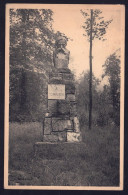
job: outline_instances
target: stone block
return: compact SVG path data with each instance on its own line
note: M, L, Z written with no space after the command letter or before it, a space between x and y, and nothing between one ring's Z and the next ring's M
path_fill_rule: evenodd
M52 136L53 135L58 137L58 142L66 142L67 138L67 132L65 131L61 132L52 132Z
M69 80L73 81L74 78L72 73L63 73L63 80Z
M72 117L77 116L77 113L76 102L70 102L70 116L74 116Z
M57 100L48 100L48 111L53 114L56 113L57 113Z
M57 108L58 114L61 114L59 115L64 114L67 115L65 114L70 114L70 105L68 101L64 100L58 100L57 104Z
M52 118L52 130L55 131L62 131L66 130L73 129L73 122L70 120L63 120L60 118Z
M71 70L68 68L57 68L58 73L71 73Z
M75 94L67 94L66 100L69 101L75 101Z
M62 121L63 120L70 120L70 115L69 114L67 115L62 115L60 114L56 117L60 117Z
M73 80L64 80L63 78L63 82L65 85L69 85L74 86L72 85L76 86L75 85Z
M63 84L63 82L62 78L56 77L52 77L54 78L49 79L49 84Z
M80 133L72 132L68 131L70 132L67 132L67 142L81 142L82 140L81 134Z
M79 121L77 117L74 117L74 128L75 132L80 132L80 128Z
M54 132L53 134L53 131L51 135L44 135L43 137L43 141L48 142L66 142L67 137L66 132L61 132L57 133L59 132Z
M55 56L54 59L54 64L57 69L63 69L67 68L68 70L68 63L69 59L68 58L65 54L65 53L58 51L56 55L57 56L53 55Z
M44 126L43 124L44 130L44 135L48 135L51 134L52 128L52 127L51 123L52 125L51 121L52 123L51 118L45 118L44 121Z
M67 83L69 84L65 84L65 90L66 94L75 94L75 87L74 83Z
M50 73L49 78L49 79L53 78L57 78L62 79L63 78L63 74L62 73L54 72L52 73Z
M45 115L45 117L51 117L53 115L49 112L46 112Z

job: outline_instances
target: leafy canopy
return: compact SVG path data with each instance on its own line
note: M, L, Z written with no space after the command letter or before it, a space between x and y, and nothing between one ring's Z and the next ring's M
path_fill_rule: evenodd
M104 40L102 41L106 40L103 36L105 33L106 35L106 30L111 22L112 22L112 19L107 21L104 21L104 17L101 16L102 12L101 10L97 9L93 10L91 11L93 11L92 20L92 40L96 39L95 38L100 40ZM91 19L89 11L85 12L86 11L81 10L81 12L85 19L86 19L83 26L81 27L83 27L85 31L85 35L84 33L83 35L88 37L88 40L90 40L90 35L91 23Z

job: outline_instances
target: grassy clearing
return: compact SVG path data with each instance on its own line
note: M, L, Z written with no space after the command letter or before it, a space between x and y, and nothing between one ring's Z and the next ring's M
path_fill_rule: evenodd
M110 127L106 127L102 128L96 127L89 131L87 127L82 127L83 141L85 144L85 148L83 148L82 153L76 154L74 150L74 158L68 159L53 159L51 160L38 158L38 159L34 157L34 153L33 146L36 141L41 141L42 137L42 127L41 123L35 123L25 123L21 124L17 123L10 123L10 127L9 146L10 149L9 154L9 185L44 185L81 186L119 186L119 130L116 126Z

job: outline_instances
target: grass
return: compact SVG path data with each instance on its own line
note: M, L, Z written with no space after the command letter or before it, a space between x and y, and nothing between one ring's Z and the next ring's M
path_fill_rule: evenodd
M48 160L49 159L36 158L34 155L34 150L33 146L35 142L41 141L42 137L42 124L34 122L35 123L10 123L9 148L9 185L42 185L73 186L119 186L119 128L114 126L101 128L99 127L94 127L90 131L86 126L81 129L83 137L83 141L85 144L81 152L76 155L77 151L76 152L74 148L74 157L69 159L62 158L58 159L54 159Z

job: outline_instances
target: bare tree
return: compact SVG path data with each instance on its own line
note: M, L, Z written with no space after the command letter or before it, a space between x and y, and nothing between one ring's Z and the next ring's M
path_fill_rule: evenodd
M93 10L92 8L90 11L88 9L87 12L81 10L81 12L85 19L84 25L82 27L84 28L85 32L86 33L82 35L89 37L88 38L89 43L90 42L89 60L90 62L90 70L89 87L89 129L91 129L92 119L92 52L93 40L97 38L98 39L103 41L105 40L104 35L105 33L106 35L106 30L108 27L108 26L112 21L112 19L107 21L104 21L104 17L101 17L101 15L102 11L98 9Z

